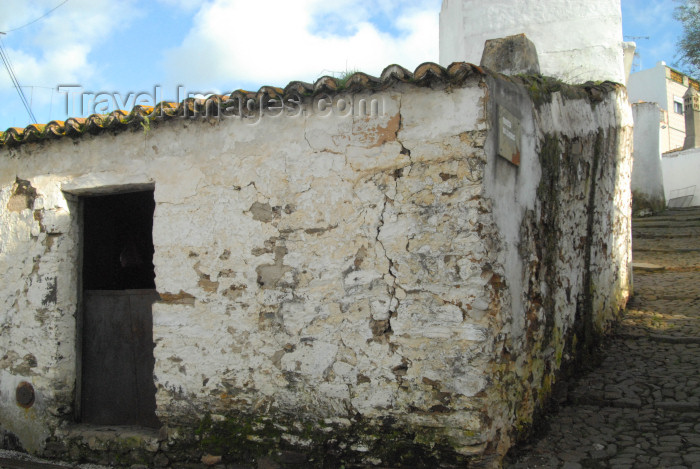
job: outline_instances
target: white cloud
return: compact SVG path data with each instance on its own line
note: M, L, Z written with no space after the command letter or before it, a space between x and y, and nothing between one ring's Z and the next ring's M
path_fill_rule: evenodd
M59 84L88 83L98 75L98 64L94 61L100 57L95 53L104 42L119 39L116 33L121 25L135 14L134 10L135 0L121 0L117 2L106 0L69 0L67 3L33 24L3 36L3 42L15 73L21 85L26 88L27 100L31 99L38 119L44 121L50 114L42 110L51 107L52 99L57 109L60 100L56 95L55 87ZM0 4L0 29L8 30L30 22L58 5L59 0L3 0ZM0 99L18 106L19 100L4 67L0 71ZM15 106L21 117L26 115L21 107ZM37 109L42 109L41 113L37 113Z
M376 75L389 63L399 63L411 69L423 61L438 59L438 15L440 0L337 0L333 2L318 0L157 0L155 4L163 8L175 8L193 15L192 25L178 47L164 52L162 64L171 84L185 84L190 91L230 91L237 86L284 85L293 78L312 81L324 73L357 69ZM133 19L153 8L145 8L136 0L70 0L40 21L4 36L3 40L17 76L31 100L38 119L45 122L54 117L62 98L55 89L58 84L82 84L94 90L107 85L119 90L121 78L103 73L110 58L101 53L101 47L109 41L123 42L125 54L132 47L142 47L137 38L120 36ZM62 0L0 0L0 31L12 29L32 21L58 5ZM22 125L26 115L4 70L0 70L0 101L6 103L0 111L0 119L11 120L13 125ZM168 26L157 22L155 28ZM153 74L162 76L156 69Z
M438 15L439 1L421 2L430 6L421 8L419 2L388 2L382 7L364 0L342 0L332 3L315 0L280 1L268 0L215 0L204 5L195 16L192 27L180 46L166 52L164 64L171 79L184 84L189 88L227 86L233 87L242 83L282 86L294 78L311 81L320 76L323 71L341 71L358 69L377 76L387 64L396 63L411 68L425 61L438 61ZM398 35L383 31L369 20L370 5L386 16L392 16L394 29L401 31ZM346 18L347 24L342 32L323 30L315 34L311 31L319 28L313 22L328 16Z
M67 83L87 80L94 75L96 64L90 61L90 54L105 41L115 40L115 32L119 27L133 12L132 5L134 0L124 0L117 2L106 0L71 0L66 4L38 22L19 31L8 34L4 41L17 76L26 84L54 86L58 83ZM55 6L57 1L36 0L27 2L13 2L18 4L13 9L12 19L19 22L33 19ZM4 2L0 14L7 6ZM4 22L10 21L3 17Z

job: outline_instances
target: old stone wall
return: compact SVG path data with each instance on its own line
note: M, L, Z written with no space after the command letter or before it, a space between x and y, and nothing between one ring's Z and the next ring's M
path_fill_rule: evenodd
M498 156L497 135L492 132L486 146L487 156L484 190L492 205L493 218L502 241L499 260L504 269L504 301L511 313L500 336L502 342L494 348L502 352L503 382L498 400L510 402L503 426L526 432L554 386L562 378L561 371L589 356L601 337L609 328L630 295L630 171L632 127L631 115L623 88L608 84L587 88L569 87L548 79L533 79L489 82L490 97L489 109L493 123L504 106L519 120L523 134L520 167L515 167Z
M607 326L627 298L629 250L629 162L630 116L623 90L610 85L587 89L479 75L453 86L438 81L427 87L399 83L383 91L333 94L331 107L309 99L293 113L265 113L247 118L154 121L140 130L22 145L0 150L0 269L4 271L0 375L0 426L28 451L115 463L133 462L132 453L151 463L214 454L229 460L295 454L307 461L424 464L450 465L469 458L497 461L547 399L561 365L579 355ZM136 439L75 424L73 414L79 378L80 262L80 198L92 195L155 188L154 234L156 286L162 300L152 307L157 415L163 425L160 434ZM522 131L520 167L496 156L499 103L519 119ZM28 409L16 405L15 390L20 381L31 382L37 399ZM374 116L360 113L362 99L378 109Z

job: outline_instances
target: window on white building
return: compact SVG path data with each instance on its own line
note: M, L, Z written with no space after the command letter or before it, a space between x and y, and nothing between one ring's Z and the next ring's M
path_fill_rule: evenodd
M683 114L684 112L684 105L683 98L681 98L674 96L674 111L678 114Z

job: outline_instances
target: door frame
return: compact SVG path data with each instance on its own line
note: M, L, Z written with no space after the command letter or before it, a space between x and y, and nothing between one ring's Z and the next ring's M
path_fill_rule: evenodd
M153 191L155 200L155 182L122 184L86 187L80 187L80 185L69 184L62 187L61 191L73 215L73 226L75 230L76 256L74 260L74 267L76 274L76 289L75 330L74 338L75 366L74 398L73 405L73 422L82 424L82 388L84 313L84 291L83 272L84 250L84 200L89 197L126 194L131 193Z

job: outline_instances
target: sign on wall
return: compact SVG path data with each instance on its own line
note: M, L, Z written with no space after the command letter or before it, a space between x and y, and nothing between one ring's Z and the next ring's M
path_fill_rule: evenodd
M519 167L521 154L520 153L521 130L520 121L513 114L504 107L499 104L498 109L499 132L498 130L498 154Z

